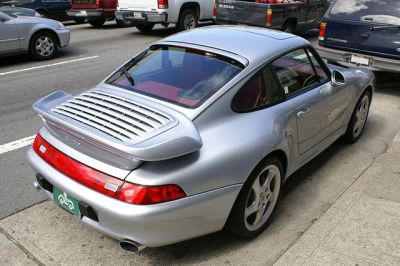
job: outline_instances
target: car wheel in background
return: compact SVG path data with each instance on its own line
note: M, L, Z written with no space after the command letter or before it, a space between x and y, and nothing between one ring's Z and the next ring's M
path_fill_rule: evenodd
M282 28L282 31L285 32L293 34L295 33L295 25L293 21L289 20L290 21L286 21Z
M184 9L181 13L178 20L177 27L179 31L189 30L197 27L198 23L198 19L197 15L195 11L191 9Z
M154 25L155 24L150 23L140 24L141 23L136 23L135 25L138 30L142 32L149 32L153 29Z
M371 100L371 94L367 89L361 96L356 106L349 123L348 126L347 130L345 134L345 138L348 142L353 143L355 143L361 136L364 130L365 126L369 113L370 106Z
M58 46L57 37L53 33L45 31L40 32L36 33L31 37L29 47L29 52L31 56L38 60L47 60L53 58L57 52Z
M75 18L74 20L77 24L81 24L85 22L86 19L84 18Z
M134 26L134 22L132 21L127 21L116 19L116 22L119 27L129 27Z
M255 168L249 178L245 183L236 200L228 220L226 228L232 233L237 236L247 238L252 238L258 236L268 225L274 210L280 197L283 177L283 169L281 161L274 157L267 157Z
M103 26L105 22L105 19L88 19L89 24L94 27L97 28L99 28Z

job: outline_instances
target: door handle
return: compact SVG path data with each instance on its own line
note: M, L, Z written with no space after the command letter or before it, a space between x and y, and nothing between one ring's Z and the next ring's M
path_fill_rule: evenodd
M360 35L362 36L360 37L367 38L369 37L369 34L365 33Z
M311 110L308 108L306 108L302 110L297 113L297 116L299 119L305 116L306 116L306 114Z

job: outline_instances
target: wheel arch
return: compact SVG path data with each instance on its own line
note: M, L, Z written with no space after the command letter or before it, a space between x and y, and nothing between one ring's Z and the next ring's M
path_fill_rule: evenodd
M57 46L60 47L60 40L58 34L53 30L49 28L41 28L34 30L31 34L29 38L29 44L33 36L39 33L46 32L51 34L56 38Z
M196 2L188 2L184 3L181 7L179 13L179 17L183 11L183 10L187 9L191 9L195 11L197 15L198 18L200 15L200 4Z
M296 29L298 22L296 17L290 17L286 19L282 26L282 28L288 23L289 23L293 24L294 28L295 29Z

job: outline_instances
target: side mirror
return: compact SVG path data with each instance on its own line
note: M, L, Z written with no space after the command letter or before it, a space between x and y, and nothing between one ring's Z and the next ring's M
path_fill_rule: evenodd
M10 21L11 19L9 16L2 12L0 12L0 20L1 22Z
M333 70L331 77L332 85L335 86L342 86L346 84L346 79L344 75L341 72L337 70Z

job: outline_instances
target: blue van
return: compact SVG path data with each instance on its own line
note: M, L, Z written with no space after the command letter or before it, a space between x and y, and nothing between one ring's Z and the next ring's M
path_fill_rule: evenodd
M400 72L400 0L335 0L325 14L320 26L318 50L321 56L332 63L335 62L341 65L361 66L374 70L378 70L396 72Z

